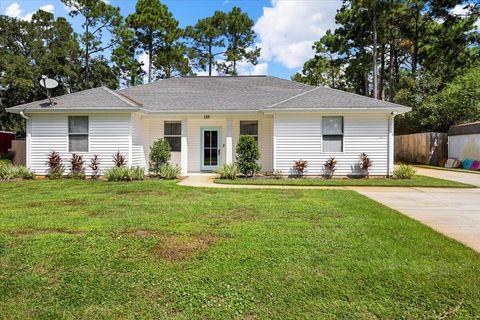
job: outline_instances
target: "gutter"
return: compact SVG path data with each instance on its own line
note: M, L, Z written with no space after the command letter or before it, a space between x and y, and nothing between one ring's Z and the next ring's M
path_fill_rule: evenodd
M26 108L24 109L19 113L22 118L26 120L27 120L31 119L29 117L25 115L24 111L26 110Z

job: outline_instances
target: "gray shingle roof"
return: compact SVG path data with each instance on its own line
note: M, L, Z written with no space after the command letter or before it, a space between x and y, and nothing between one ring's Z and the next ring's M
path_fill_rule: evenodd
M326 87L316 87L307 92L269 107L269 109L274 110L301 109L322 109L355 108L378 108L383 109L402 108L409 109L409 108L401 105L364 96Z
M152 111L185 111L204 110L215 111L248 110L256 111L312 89L312 87L307 85L274 77L258 76L241 76L237 77L183 77L157 81L149 84L132 87L118 91L121 93L142 104L144 109Z
M54 103L53 107L51 107L48 99L28 103L9 108L10 111L29 109L29 110L36 109L52 110L75 109L115 109L124 108L129 111L133 107L138 108L138 105L114 91L104 87L100 87L54 97L52 99Z
M190 77L172 78L115 91L102 87L69 94L53 98L55 103L53 108L49 106L48 99L25 104L9 108L8 111L17 112L25 109L46 111L53 110L75 110L79 109L94 110L112 109L136 110L140 109L149 112L230 111L258 111L304 109L365 108L389 110L393 109L408 111L407 107L333 89L321 87L315 87L300 83L269 76L240 76L236 77Z

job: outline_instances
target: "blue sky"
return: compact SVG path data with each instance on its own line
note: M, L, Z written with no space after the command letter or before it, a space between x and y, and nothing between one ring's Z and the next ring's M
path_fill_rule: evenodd
M194 24L197 20L211 15L216 10L228 11L235 6L241 7L255 22L255 30L257 34L257 45L262 47L262 55L257 66L243 65L240 69L241 74L266 74L278 76L287 79L301 68L305 60L313 56L312 46L314 41L319 39L328 28L334 27L334 19L335 11L340 7L341 1L337 0L280 0L172 0L165 0L161 2L166 4L183 27ZM0 13L28 20L32 13L40 8L52 12L57 16L66 16L77 31L80 31L80 20L69 17L67 8L58 0L0 0ZM126 16L134 11L136 0L108 0L110 4L120 7L122 15Z
M194 24L197 20L211 15L216 10L228 11L235 6L241 7L255 22L254 29L257 35L256 45L261 47L261 56L258 64L254 67L245 63L239 66L239 74L268 74L288 79L302 67L303 63L313 55L312 44L325 34L326 30L335 28L334 16L342 4L342 0L167 0L162 0L162 3L166 4L183 27ZM52 12L57 16L68 16L67 8L58 0L0 0L0 13L24 19L31 19L31 14L40 8ZM126 16L134 11L136 0L102 0L121 8L122 15ZM81 31L79 19L69 18L69 20L77 31ZM461 14L465 11L464 6L460 5L453 9L454 13ZM480 18L476 25L480 30ZM138 57L145 62L146 56ZM465 1L472 3L479 0Z

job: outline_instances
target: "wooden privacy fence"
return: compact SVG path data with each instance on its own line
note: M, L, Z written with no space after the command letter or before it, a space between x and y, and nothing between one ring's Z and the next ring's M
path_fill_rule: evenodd
M447 133L427 132L425 133L421 133L395 136L394 147L395 157L395 161L402 162L434 165L438 165L439 161L448 157L448 150L447 145L448 137Z

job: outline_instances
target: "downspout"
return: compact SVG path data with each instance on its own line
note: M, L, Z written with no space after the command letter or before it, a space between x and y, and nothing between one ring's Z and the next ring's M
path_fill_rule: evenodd
M391 177L393 173L394 163L394 119L397 114L397 112L391 112L388 121L388 154L387 173L387 177Z
M24 113L26 109L22 109L24 110L20 111L20 113L19 113L22 118L26 120L27 120L31 119Z
M25 113L26 109L24 109L19 113L22 118L26 120L25 131L26 129L26 144L25 148L26 154L26 166L29 170L30 168L30 144L31 136L30 121L30 117L28 117Z

